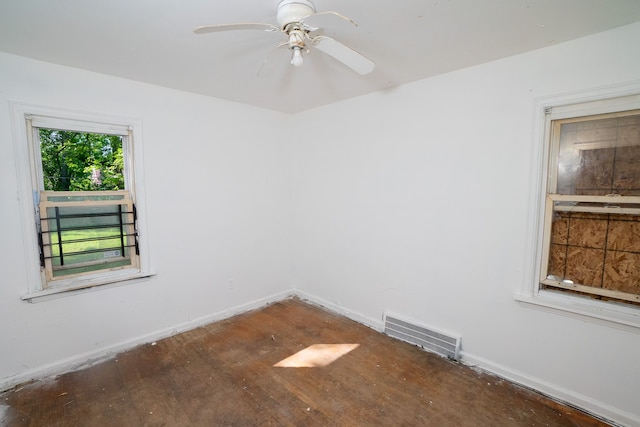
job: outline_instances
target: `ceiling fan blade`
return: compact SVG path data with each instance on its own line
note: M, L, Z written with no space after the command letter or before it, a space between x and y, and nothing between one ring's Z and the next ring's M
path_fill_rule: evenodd
M355 21L350 18L339 13L334 11L325 11L321 12L314 13L305 17L300 20L309 31L315 31L319 29L328 26L323 24L328 20L321 18L328 16L332 16L337 17L343 20L348 22L357 27L358 25Z
M193 32L196 34L201 34L215 32L231 31L240 30L260 30L272 32L281 31L280 28L274 25L265 23L234 23L232 24L222 24L206 26L201 26L194 29Z
M369 74L375 68L375 63L369 59L354 50L335 40L329 37L323 36L318 36L312 39L313 45L319 50L338 60L358 73L362 75Z
M268 63L270 59L274 52L276 52L279 48L283 47L287 47L287 42L282 42L272 48L263 61L261 65L256 74L256 77L260 78L263 71L263 70Z

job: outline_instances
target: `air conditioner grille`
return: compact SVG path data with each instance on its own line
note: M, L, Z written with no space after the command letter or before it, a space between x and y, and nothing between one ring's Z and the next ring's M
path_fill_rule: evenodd
M455 335L442 332L430 327L422 326L406 320L401 319L394 315L385 314L384 332L388 335L412 344L420 346L429 351L436 353L454 360L459 360L460 342L460 337Z

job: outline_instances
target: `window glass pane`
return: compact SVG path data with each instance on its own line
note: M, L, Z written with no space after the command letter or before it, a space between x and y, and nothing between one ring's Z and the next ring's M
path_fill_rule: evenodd
M640 215L621 215L604 213L555 211L553 215L547 279L634 294L640 294L640 234Z
M583 119L560 124L557 193L571 195L596 195L619 194L625 196L640 195L640 115L637 111L630 115L590 120Z
M48 240L50 244L50 254L52 263L53 277L85 272L122 267L132 264L132 248L135 252L135 242L133 218L133 213L127 205L106 205L104 206L70 206L48 207L46 211L48 227Z
M40 142L42 165L42 171L45 190L63 191L124 190L123 137L118 135L98 134L38 128Z

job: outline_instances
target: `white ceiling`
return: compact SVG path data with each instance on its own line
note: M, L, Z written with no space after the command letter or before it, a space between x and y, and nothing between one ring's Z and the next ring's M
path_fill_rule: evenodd
M353 48L376 62L376 69L370 74L362 77L319 51L312 51L301 68L291 67L286 49L271 49L284 38L284 34L255 31L241 31L195 35L192 31L196 26L235 22L256 22L275 23L276 0L0 0L0 51L60 64L230 100L275 110L292 113L469 66L543 47L640 21L640 0L314 0L318 11L334 10L355 20L360 26L355 27L331 15L324 17L324 33ZM267 61L257 77L257 72L267 57Z

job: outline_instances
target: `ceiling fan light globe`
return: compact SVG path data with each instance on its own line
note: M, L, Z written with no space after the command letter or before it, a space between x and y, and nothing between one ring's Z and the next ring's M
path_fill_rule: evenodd
M292 55L291 64L296 67L299 67L303 65L304 61L300 48L293 48L292 51Z

